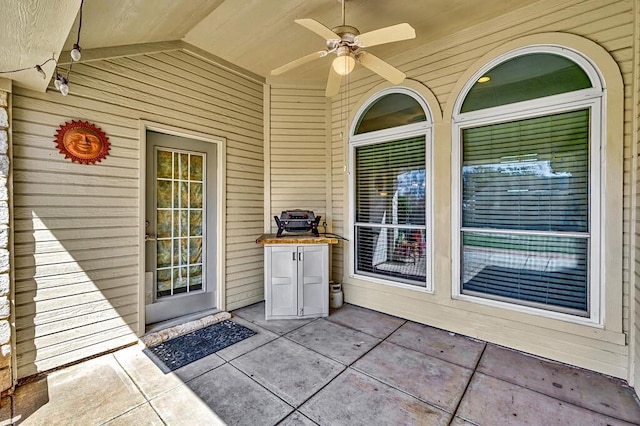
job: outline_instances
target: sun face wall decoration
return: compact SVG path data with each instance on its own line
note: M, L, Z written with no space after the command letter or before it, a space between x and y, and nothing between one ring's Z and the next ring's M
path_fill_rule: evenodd
M65 158L69 158L74 162L85 164L93 164L99 162L107 156L110 149L110 144L108 138L102 130L93 124L83 121L72 121L61 125L56 134L55 142L60 153L65 155Z

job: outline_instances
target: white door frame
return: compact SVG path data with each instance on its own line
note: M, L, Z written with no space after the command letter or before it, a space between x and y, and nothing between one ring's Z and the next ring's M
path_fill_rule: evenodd
M138 225L139 233L139 279L138 336L142 336L145 332L145 231L146 209L146 154L147 144L146 135L147 131L153 131L161 133L216 144L217 157L216 171L217 175L216 194L216 233L218 237L216 241L216 308L222 311L226 309L225 281L226 235L226 139L221 137L155 122L140 120L139 149L139 221Z

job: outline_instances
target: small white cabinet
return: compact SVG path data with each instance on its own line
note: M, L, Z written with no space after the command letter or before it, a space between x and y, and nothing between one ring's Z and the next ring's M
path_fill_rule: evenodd
M328 244L274 244L265 246L265 319L290 319L328 316L329 311L328 307L329 291L328 279L329 271L329 253Z

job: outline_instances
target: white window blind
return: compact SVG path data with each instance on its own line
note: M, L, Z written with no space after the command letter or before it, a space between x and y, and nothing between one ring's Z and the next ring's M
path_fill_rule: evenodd
M426 157L425 136L372 144L356 147L355 152L355 178L356 214L355 221L356 251L355 268L357 273L384 278L389 278L413 285L426 286L426 206L425 202L426 180Z
M584 109L528 119L464 129L462 133L462 256L463 294L476 294L583 315L588 315L589 217L590 190L589 171L589 132L590 110Z

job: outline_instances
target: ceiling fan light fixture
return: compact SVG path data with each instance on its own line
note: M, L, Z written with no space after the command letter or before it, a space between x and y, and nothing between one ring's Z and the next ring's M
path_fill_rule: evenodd
M332 66L335 72L342 76L347 75L352 72L355 67L356 61L350 53L346 53L335 58L332 63Z

